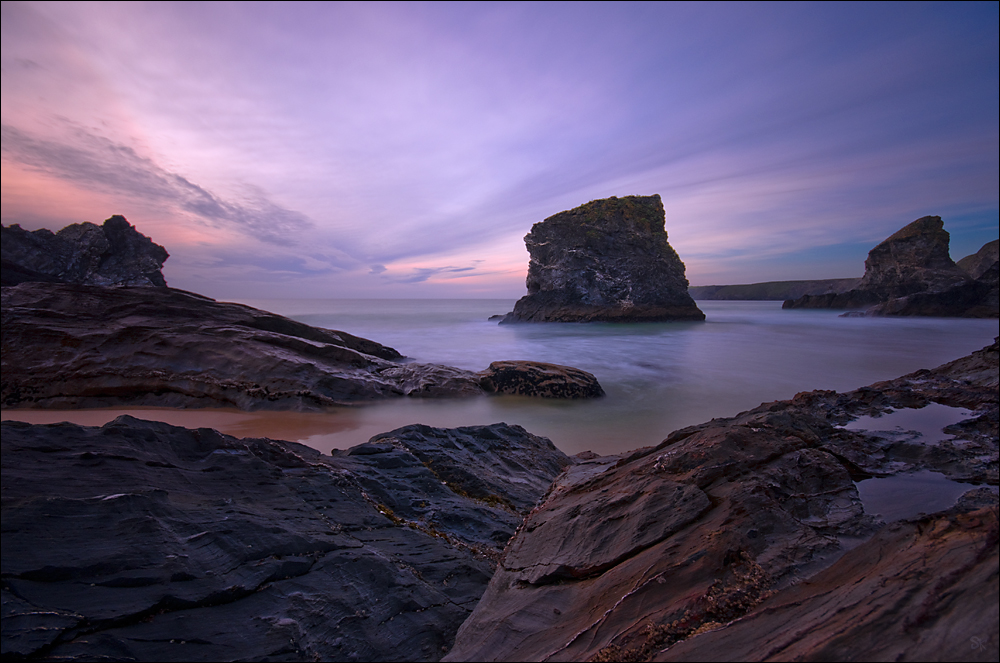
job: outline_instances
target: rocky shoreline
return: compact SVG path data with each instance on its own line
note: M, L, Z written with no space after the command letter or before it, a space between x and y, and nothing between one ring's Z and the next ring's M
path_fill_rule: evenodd
M714 660L733 658L751 660L896 658L938 660L971 655L973 660L994 660L997 650L968 651L969 638L990 639L997 631L997 496L995 490L998 480L998 344L948 364L847 393L811 392L672 433L661 445L616 457L587 460L562 473L511 541L483 599L462 627L446 660ZM886 524L865 510L856 482L873 477L898 476L927 469L969 485L964 497L945 511ZM968 408L973 416L945 429L953 438L928 444L911 437L850 430L841 426L854 418L899 409L924 407L931 403Z
M123 417L101 428L3 422L3 656L28 659L295 660L606 660L686 660L739 653L746 658L949 658L956 639L989 638L997 626L997 495L998 471L998 343L966 358L847 393L808 392L740 414L673 432L661 445L611 457L567 458L544 439L507 424L447 430L408 425L331 457L289 441L232 438L208 429L191 430ZM969 485L964 497L943 512L886 523L866 511L857 482L929 470ZM913 436L847 429L854 418L933 404L964 408L972 414L947 428L950 439L926 444ZM972 652L972 660L996 658L991 651Z
M244 305L218 302L203 296L165 287L106 287L64 283L29 282L2 289L2 379L0 399L4 407L69 408L118 406L233 407L244 409L318 410L332 406L399 397L440 398L512 393L548 398L586 398L604 395L594 375L571 367L525 361L499 362L479 373L439 364L407 363L397 350L344 332L318 328Z

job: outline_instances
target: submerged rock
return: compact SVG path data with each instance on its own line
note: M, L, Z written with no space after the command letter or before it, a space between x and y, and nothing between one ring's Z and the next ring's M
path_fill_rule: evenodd
M401 428L331 457L298 444L262 439L236 439L209 429L192 430L121 416L103 427L2 423L2 501L3 658L151 660L439 660L486 587L502 547L555 475L572 462L547 441L506 423L449 430L420 427Z
M161 270L169 255L165 249L137 231L123 216L115 215L108 219L100 226L89 222L69 225L56 233L43 229L32 232L24 230L17 224L2 228L2 286L10 286L30 281L59 282L93 285L167 286Z
M828 391L801 393L791 400L764 404L748 412L676 431L657 447L615 457L581 459L558 478L512 539L483 599L461 628L447 660L573 660L868 659L910 652L914 658L942 658L956 647L951 635L985 638L997 631L996 520L996 492L975 488L975 484L997 485L1000 347L996 344L954 362L844 394ZM944 513L886 525L867 510L856 483L873 476L895 475L929 469L969 485L970 493ZM841 427L853 418L897 408L919 408L933 402L973 410L971 417L945 430L954 437L924 445L910 435L884 435ZM972 652L987 660L994 652Z
M846 292L811 295L785 300L783 309L808 308L864 309L867 315L889 315L971 317L997 317L1000 311L995 283L997 277L989 275L989 264L974 278L951 260L949 253L950 234L943 229L943 222L939 216L926 216L913 222L891 236L871 250L865 263L866 271L856 288Z
M502 322L560 322L704 320L704 316L689 294L684 265L667 240L664 211L659 195L596 200L571 210L557 214L535 224L524 238L530 257L526 283L528 294L519 300Z

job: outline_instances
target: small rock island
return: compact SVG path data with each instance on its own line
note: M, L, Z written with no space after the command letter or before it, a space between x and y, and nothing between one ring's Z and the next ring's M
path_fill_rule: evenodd
M667 241L664 210L659 194L595 200L568 211L561 212L533 225L525 240L530 257L526 282L528 294L520 299L501 322L555 322L704 320L705 316L689 294L684 264Z

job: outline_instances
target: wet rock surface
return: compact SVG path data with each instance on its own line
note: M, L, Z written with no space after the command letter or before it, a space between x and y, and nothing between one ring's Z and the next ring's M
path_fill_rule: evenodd
M246 409L316 409L336 403L405 395L402 381L379 373L399 365L391 360L402 358L396 350L346 333L316 328L240 304L222 303L176 289L130 287L109 288L69 284L27 283L2 290L2 401L5 407L89 407L136 405L183 407L225 406Z
M167 286L161 271L163 264L169 256L165 249L137 231L123 216L115 215L105 221L101 226L91 223L72 224L55 233L44 229L31 232L24 230L17 224L2 228L2 286L9 286L32 281L72 283L94 285Z
M606 394L593 374L571 367L540 362L520 361L501 361L491 363L488 369L479 373L480 386L489 393L571 399L600 397Z
M501 322L559 322L704 320L704 316L689 294L684 265L667 240L664 211L659 195L596 200L550 217L532 227L525 240L530 257L526 283L528 293Z
M870 315L942 316L955 317L997 317L1000 313L996 273L989 273L990 265L980 265L989 258L984 256L975 266L975 277L952 261L949 254L950 237L939 216L927 216L916 220L888 238L870 251L865 263L865 274L856 288L846 292L804 296L784 301L783 308L863 309Z
M244 305L218 302L195 294L169 288L105 287L37 282L2 288L2 378L0 400L5 407L60 408L120 406L233 407L244 409L317 410L337 404L396 397L439 398L469 397L495 393L513 393L552 398L577 398L604 394L593 375L577 369L531 362L498 362L507 368L476 372L438 364L401 363L402 355L395 349L340 331L318 328Z
M976 489L977 482L997 486L999 349L996 344L949 364L847 393L817 391L674 432L661 445L612 458L583 458L558 478L512 539L482 601L461 629L447 660L649 660L676 650L676 660L717 660L745 656L749 658L863 658L909 652L940 655L952 629L966 639L950 645L964 653L972 633L996 634L996 500L993 490ZM967 484L970 492L944 515L886 524L867 511L858 490L858 480L927 470ZM927 444L907 436L844 428L849 421L895 409L920 408L932 403L967 409L967 417L944 430L952 437ZM720 643L731 628L738 643L714 644L702 651L699 642ZM867 604L866 586L880 596L877 607ZM842 637L836 625L848 624L856 637ZM900 636L898 642L876 641L882 632ZM889 558L883 552L899 544L903 553ZM840 657L837 642L855 647ZM945 534L927 537L926 526ZM740 627L755 618L764 626ZM858 584L838 583L838 578L856 579Z
M330 458L299 444L262 439L236 439L209 429L190 430L122 416L104 427L2 423L2 642L4 659L68 660L437 660L450 646L455 632L482 594L504 543L556 474L572 462L547 441L505 424L448 430L414 427L395 430Z

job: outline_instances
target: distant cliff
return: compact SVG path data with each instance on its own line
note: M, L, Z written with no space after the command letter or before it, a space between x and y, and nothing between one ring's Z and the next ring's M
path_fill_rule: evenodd
M561 322L701 320L705 317L689 294L684 264L667 241L664 210L659 195L596 200L571 210L559 213L535 224L524 239L531 258L526 282L528 294L519 300L502 322Z
M865 262L865 273L857 287L846 292L804 296L784 301L783 308L809 308L864 309L866 315L887 315L967 317L998 317L997 271L987 266L976 279L951 260L949 253L950 237L939 216L926 216L912 222L873 248Z
M165 249L137 231L123 216L114 215L99 226L90 222L70 225L56 233L43 229L32 232L23 229L17 224L2 228L2 286L11 286L26 282L58 282L91 285L167 286L161 270L169 255Z
M806 280L764 282L748 284L695 286L689 287L689 292L695 300L761 300L780 301L799 298L805 295L815 295L844 292L856 288L861 278L844 278L840 279Z

